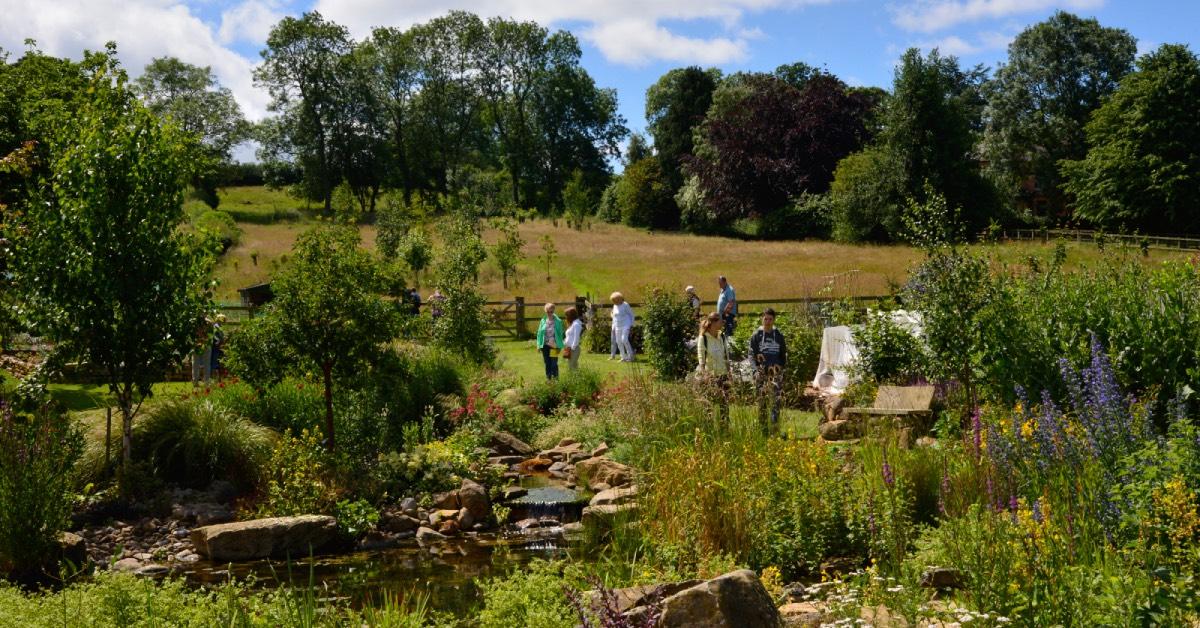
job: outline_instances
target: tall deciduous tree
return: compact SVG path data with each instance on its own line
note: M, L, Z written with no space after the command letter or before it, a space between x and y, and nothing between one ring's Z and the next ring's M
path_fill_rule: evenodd
M646 116L649 131L654 140L655 149L669 180L675 189L682 184L682 161L684 157L693 154L693 131L705 118L713 101L713 96L721 76L718 70L693 66L670 70L646 90Z
M142 100L151 111L162 118L169 119L181 129L196 138L195 150L189 159L192 185L205 190L214 201L220 166L229 162L233 148L248 138L250 128L230 90L219 85L210 68L191 65L173 57L153 58L136 81L136 89Z
M276 330L279 342L288 354L298 356L305 364L321 373L324 387L326 444L331 450L335 445L332 399L335 375L347 373L376 354L381 344L393 338L396 331L396 310L380 296L384 287L379 269L371 255L360 247L357 229L347 226L315 228L302 234L294 246L291 263L272 279L273 300L261 323Z
M322 201L326 212L331 211L333 191L341 180L342 168L336 160L335 134L345 122L348 103L340 72L345 69L343 59L352 49L348 32L343 26L327 21L318 12L308 12L298 18L286 17L273 27L262 52L263 62L255 71L255 82L269 91L272 97L271 110L282 114L282 133L271 137L284 142L284 147L267 147L262 156L293 155L302 166L309 195Z
M1136 46L1134 39L1126 30L1102 27L1096 19L1085 19L1059 11L1047 20L1026 29L1010 44L1008 61L996 70L994 80L987 85L987 126L982 148L989 167L1002 182L1011 196L1018 197L1029 177L1034 177L1039 188L1048 198L1051 211L1060 211L1068 204L1060 185L1058 162L1064 159L1081 160L1087 151L1084 127L1093 111L1117 88L1119 80L1133 68Z
M165 125L136 101L123 73L111 59L93 75L84 103L52 140L50 174L41 180L26 208L21 237L15 242L15 277L31 319L67 354L102 371L122 415L124 459L129 460L132 421L142 401L151 394L151 386L193 349L196 329L211 301L206 280L210 257L177 229L182 219L184 136L173 127Z
M866 119L869 107L865 99L849 94L841 80L822 74L808 80L802 91L781 80L767 76L757 76L747 79L749 94L734 107L727 108L706 120L699 131L707 148L703 157L692 158L687 168L696 175L707 204L715 217L724 220L775 211L801 192L824 193L828 188L838 161L862 147L867 139Z
M1140 60L1138 71L1123 78L1119 87L1094 114L1086 128L1089 150L1085 159L1062 162L1063 188L1076 198L1075 214L1079 217L1100 225L1154 232L1192 232L1200 230L1200 123L1200 61L1185 45L1165 45Z

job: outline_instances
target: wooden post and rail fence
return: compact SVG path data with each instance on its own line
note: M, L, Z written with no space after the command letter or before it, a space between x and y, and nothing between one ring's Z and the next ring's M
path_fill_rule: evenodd
M1200 251L1200 237L1193 235L1138 235L1116 234L1091 230L1065 229L1012 229L1003 231L1003 239L1017 241L1032 241L1046 243L1059 240L1080 243L1085 242L1123 244L1138 248L1177 251Z

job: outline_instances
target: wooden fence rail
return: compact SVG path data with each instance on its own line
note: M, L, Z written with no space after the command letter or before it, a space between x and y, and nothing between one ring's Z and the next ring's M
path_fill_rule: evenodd
M1150 249L1181 251L1200 250L1200 238L1184 235L1134 235L1116 234L1087 230L1047 229L1016 229L1004 231L1005 240L1050 242L1058 239L1075 242L1108 242L1124 244L1136 247Z

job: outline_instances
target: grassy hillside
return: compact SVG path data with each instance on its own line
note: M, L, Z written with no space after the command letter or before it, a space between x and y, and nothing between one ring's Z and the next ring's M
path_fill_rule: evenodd
M547 300L570 300L576 295L605 296L618 289L637 302L648 285L696 286L706 300L716 297L716 276L726 274L742 299L884 294L891 284L904 281L910 268L922 258L922 252L906 245L851 245L819 241L789 242L764 242L676 233L654 233L618 225L595 223L583 231L568 229L562 221L536 220L520 225L526 258L520 265L517 282L505 291L499 274L489 260L482 269L481 280L488 297L498 300L520 294L532 302ZM221 209L232 213L242 231L241 240L224 255L215 269L219 301L237 302L237 289L266 280L285 259L298 234L316 222L306 202L257 186L222 190ZM1004 262L1021 265L1031 256L1050 259L1055 245L1025 242L975 246L988 249ZM1094 244L1067 244L1069 265L1097 261L1101 255ZM537 259L541 252L539 241L545 235L551 235L558 251L547 282L545 266ZM374 248L375 227L361 226L364 246ZM1153 252L1150 259L1154 261L1183 254ZM426 280L423 292L432 288ZM494 233L484 234L490 242Z

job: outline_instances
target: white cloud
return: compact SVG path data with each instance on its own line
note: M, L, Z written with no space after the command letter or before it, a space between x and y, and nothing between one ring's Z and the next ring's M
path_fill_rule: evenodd
M0 23L0 46L17 54L24 49L24 38L34 38L41 50L50 55L80 58L84 49L102 50L107 41L117 41L120 60L132 76L137 76L152 58L169 55L193 64L211 67L221 83L231 89L246 115L253 120L265 116L269 96L253 87L251 72L256 63L220 44L211 27L193 14L189 8L173 0L15 0L6 0L4 19Z
M223 12L217 38L224 44L239 42L261 43L266 40L272 26L285 16L278 2L270 0L247 0Z
M1007 17L1013 15L1054 9L1081 10L1095 9L1103 5L1106 0L915 0L894 9L894 21L897 26L909 31L932 33L965 23Z
M957 35L950 35L936 40L923 42L917 46L928 51L937 48L944 55L967 56L990 52L1005 50L1015 36L998 32L986 32L976 34L972 42Z
M758 30L741 28L741 19L749 13L828 3L838 0L409 0L317 0L316 7L325 17L348 26L356 36L362 36L372 27L382 25L404 27L431 19L453 9L469 11L484 16L493 16L536 21L542 25L575 27L582 38L596 46L608 60L629 65L638 65L655 60L715 64L746 59L749 41L762 36ZM711 36L686 35L671 27L675 21L706 25L719 31Z

